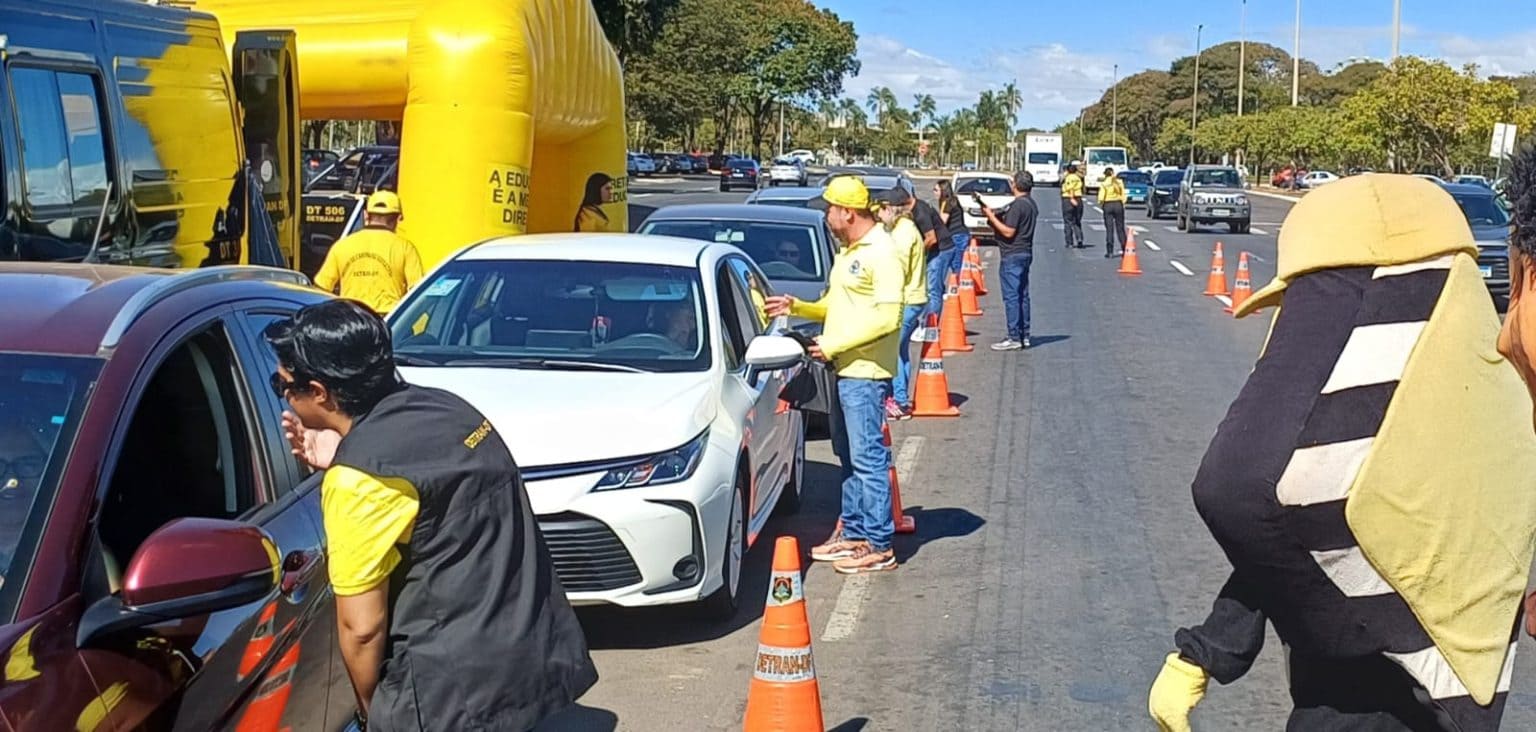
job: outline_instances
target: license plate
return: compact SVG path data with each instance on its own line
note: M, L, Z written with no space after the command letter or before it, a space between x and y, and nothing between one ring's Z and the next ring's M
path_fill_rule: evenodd
M1231 215L1231 209L1213 209L1212 214L1214 216L1223 217Z
M1488 278L1492 277L1492 266L1480 266L1479 269L1483 277Z

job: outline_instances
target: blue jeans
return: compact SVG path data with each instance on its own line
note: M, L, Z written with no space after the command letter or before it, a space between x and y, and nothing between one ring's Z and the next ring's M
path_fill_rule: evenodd
M843 537L849 540L866 540L877 552L891 549L894 530L890 478L891 451L883 442L883 427L885 422L884 401L889 392L888 381L839 377L837 387L840 405L840 417L832 430L833 447L842 465L841 517Z
M965 255L968 248L970 239L969 235L957 235L952 238L955 245L951 252L952 258L950 271L958 277L963 268Z
M954 247L950 250L936 254L928 263L928 303L923 315L925 321L928 314L942 315L943 297L947 288L948 275L953 274L958 276L962 269L965 251L969 244L969 234L952 236Z
M1032 251L1027 250L1003 255L1000 262L1000 274L1003 302L1007 318L1008 338L1019 342L1028 337L1030 330L1031 307L1029 293L1029 273L1032 262Z
M903 311L898 354L898 368L893 383L894 400L899 406L911 407L911 382L912 376L910 338L919 326L927 307L926 304L912 305L904 305Z

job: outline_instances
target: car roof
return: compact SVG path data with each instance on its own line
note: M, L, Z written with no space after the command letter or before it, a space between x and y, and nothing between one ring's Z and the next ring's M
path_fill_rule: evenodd
M562 233L558 234L527 234L501 237L482 242L461 252L455 257L456 261L544 260L551 261L579 260L645 264L695 268L703 257L714 258L736 249L730 245L677 237L616 233Z
M644 223L656 221L696 219L712 220L815 224L824 220L823 212L813 209L782 206L767 206L747 204L685 204L660 208L648 216ZM815 191L820 189L805 189Z
M1010 176L1003 173L988 171L964 171L966 172L954 174L956 178L989 178L1007 180L1011 180Z
M771 199L776 200L796 200L809 199L821 196L825 192L825 187L797 187L775 187L759 189L751 198L755 200Z
M1442 188L1453 195L1461 195L1484 196L1491 197L1497 195L1494 191L1481 185L1461 183L1444 182L1440 184Z

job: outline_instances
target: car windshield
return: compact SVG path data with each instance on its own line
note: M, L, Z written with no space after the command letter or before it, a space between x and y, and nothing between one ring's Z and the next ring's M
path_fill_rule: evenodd
M1464 195L1454 195L1453 197L1466 215L1469 225L1475 227L1484 227L1505 226L1509 224L1509 216L1492 195Z
M1145 173L1137 171L1125 171L1118 174L1118 176L1125 184L1136 184L1145 185L1149 183L1150 177Z
M1007 180L1000 178L981 178L959 179L956 183L954 189L957 194L966 195L973 193L984 195L1011 195L1011 189Z
M728 164L732 170L750 170L756 168L756 163L750 160L731 160Z
M796 158L779 158L774 161L774 165L791 166L797 166L800 161Z
M796 189L793 193L801 193L805 195L784 195L780 196L768 195L762 195L751 201L752 204L800 208L809 208L811 202L821 195L822 189Z
M1159 186L1173 186L1178 184L1182 181L1183 175L1183 170L1163 170L1156 173L1153 177L1153 184Z
M1027 161L1029 164L1042 165L1053 165L1057 163L1059 159L1059 154L1050 152L1032 152L1027 154Z
M390 319L395 352L405 365L464 365L570 369L604 368L664 372L704 371L710 364L708 331L699 277L695 268L596 261L493 260L457 260L443 266L417 287Z
M355 150L322 171L306 186L305 192L318 191L340 191L370 193L377 187L390 187L386 179L392 175L397 175L399 152L394 149L374 149L370 150Z
M24 574L22 568L29 565L33 538L24 543L23 538L38 535L70 448L80 412L100 362L95 359L7 353L0 353L0 582L9 598L20 584L11 582Z
M768 278L775 280L821 282L825 278L824 265L819 254L816 226L796 223L713 220L667 220L646 222L639 230L640 234L662 235L733 244L749 255Z
M1197 169L1192 173L1191 187L1225 187L1234 188L1241 187L1240 177L1236 171L1231 169Z
M1124 167L1127 163L1127 155L1125 150L1121 149L1091 149L1087 151L1087 164L1094 164L1111 165L1119 167Z

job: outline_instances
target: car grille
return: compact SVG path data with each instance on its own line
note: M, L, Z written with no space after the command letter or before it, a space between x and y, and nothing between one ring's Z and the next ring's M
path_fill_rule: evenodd
M1478 258L1478 266L1491 268L1491 274L1484 279L1504 281L1509 280L1509 273L1508 256L1504 254L1481 254Z
M596 592L612 590L640 583L643 579L633 559L617 535L603 523L585 515L567 512L539 517L539 526L550 552L557 575L567 592Z
M1201 194L1200 198L1195 199L1196 203L1207 205L1238 205L1240 198L1236 195Z

